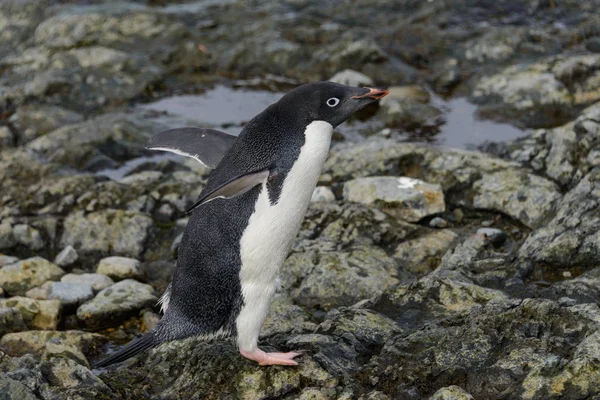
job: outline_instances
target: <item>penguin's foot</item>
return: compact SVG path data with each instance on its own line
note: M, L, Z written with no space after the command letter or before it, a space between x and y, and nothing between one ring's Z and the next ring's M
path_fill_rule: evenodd
M276 365L294 366L299 364L292 359L300 355L300 353L291 352L283 353L275 352L271 353L267 353L263 351L257 348L253 351L249 352L240 349L240 354L246 358L258 362L259 366Z

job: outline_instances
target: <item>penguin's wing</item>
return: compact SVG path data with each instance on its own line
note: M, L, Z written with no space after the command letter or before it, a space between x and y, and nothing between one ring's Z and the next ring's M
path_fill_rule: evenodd
M184 127L163 131L151 137L146 148L152 150L159 150L172 152L181 155L193 158L208 168L215 168L224 155L234 143L237 137L217 130L211 129L191 127Z
M208 202L217 198L231 198L245 193L254 187L263 182L269 177L270 171L269 169L264 169L257 171L248 173L234 178L228 181L224 184L209 192L203 193L196 203L187 211L188 214L200 206Z

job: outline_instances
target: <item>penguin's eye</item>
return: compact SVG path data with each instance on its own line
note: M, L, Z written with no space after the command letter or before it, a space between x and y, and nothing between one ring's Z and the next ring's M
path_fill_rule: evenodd
M340 101L338 98L333 97L329 99L328 99L326 103L329 107L334 107L338 105Z

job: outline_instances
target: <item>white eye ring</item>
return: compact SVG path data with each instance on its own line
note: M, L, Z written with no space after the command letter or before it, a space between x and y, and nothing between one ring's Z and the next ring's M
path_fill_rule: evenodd
M334 107L338 105L340 101L338 98L333 97L329 99L328 99L326 103L329 107Z

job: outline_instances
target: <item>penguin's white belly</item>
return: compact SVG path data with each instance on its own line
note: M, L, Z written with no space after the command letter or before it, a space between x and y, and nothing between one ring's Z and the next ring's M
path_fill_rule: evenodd
M305 132L305 142L295 163L285 178L279 200L276 204L270 204L266 182L265 182L255 205L255 209L241 238L240 247L241 262L240 279L244 303L236 322L238 333L238 345L246 350L252 350L250 341L255 340L268 311L269 304L276 288L276 278L302 222L328 153L333 128L328 122L316 121L308 125Z

